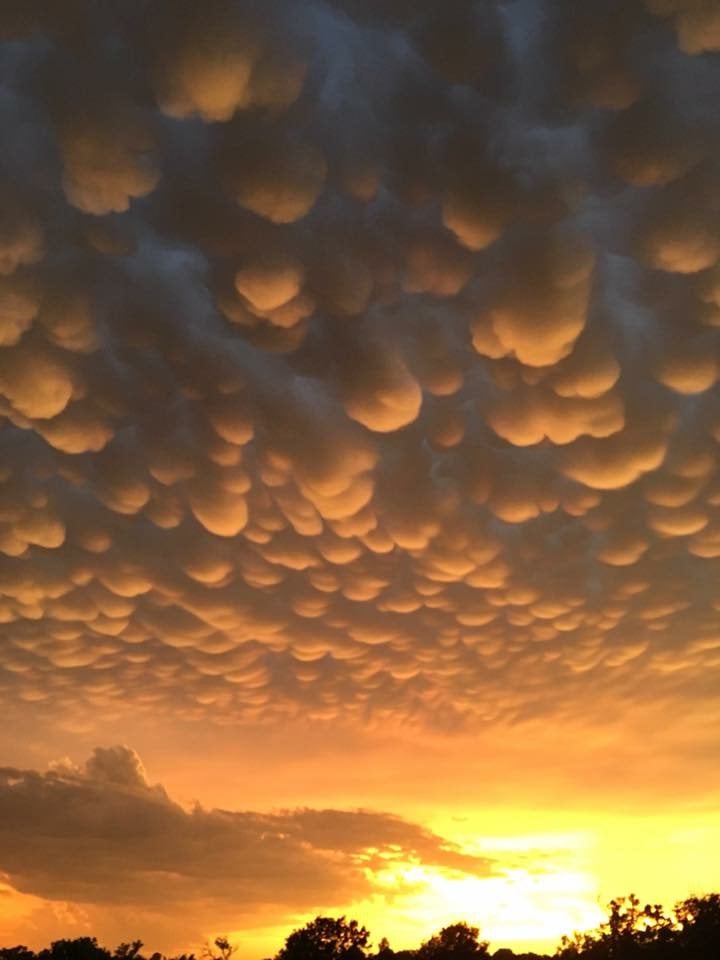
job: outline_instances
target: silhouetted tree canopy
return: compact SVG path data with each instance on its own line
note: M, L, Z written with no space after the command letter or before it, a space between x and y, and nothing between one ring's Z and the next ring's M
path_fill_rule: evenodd
M501 948L492 953L492 960L548 960L547 955L531 952L515 953L511 948Z
M47 948L38 954L39 960L111 960L111 953L106 949L98 945L96 938L83 937L71 940L63 939L55 941Z
M113 953L113 957L119 960L139 960L140 956L140 951L143 945L142 941L136 940L129 943L120 943Z
M38 952L33 951L25 946L18 946L7 948L0 948L0 960L198 960L193 953L182 954L176 957L169 958L158 952L152 953L148 959L141 952L143 944L140 940L120 943L112 952L106 948L98 945L96 938L83 937L74 939L63 939L52 942L50 946Z
M417 950L405 949L396 951L391 946L387 938L383 937L379 942L376 951L370 960L416 960L417 954Z
M214 949L208 944L202 953L202 960L229 960L238 948L229 942L228 938L224 936L215 937L214 944ZM182 958L177 959L182 960Z
M375 955L375 960L391 960L394 956L394 952L391 947L387 938L384 937L379 941Z
M0 960L35 960L36 954L23 945L18 945L18 946L6 948L0 948Z
M477 927L473 927L464 922L459 922L444 927L440 932L423 943L417 952L418 960L478 960L489 956L488 948L489 944L485 941L479 941L479 931Z
M597 931L563 938L556 955L563 960L586 958L591 960L674 960L681 957L690 960L713 960L720 957L720 895L714 894L686 899L676 905L672 915L667 915L660 904L647 904L641 907L638 897L631 895L610 901L608 918Z
M596 930L563 937L554 956L559 960L720 960L720 893L693 896L677 904L669 915L659 904L644 904L633 894L612 900L608 906L608 917ZM505 947L490 955L487 942L479 940L479 929L461 921L445 927L414 950L393 951L386 938L380 940L375 955L367 955L370 932L354 920L319 916L289 936L273 960L487 960L550 960L547 956L530 953L516 953ZM95 938L59 939L38 953L22 945L0 948L0 960L197 960L191 952L170 959L156 952L147 959L141 952L143 944L138 940L121 943L113 952L98 944ZM236 948L226 937L218 937L203 952L200 960L231 960Z
M276 960L363 960L369 937L369 931L354 920L347 921L345 917L335 918L319 916L302 928L293 932L287 939L284 946L277 955Z
M678 937L688 956L720 957L720 894L715 893L702 897L690 897L677 906L675 912L680 929Z

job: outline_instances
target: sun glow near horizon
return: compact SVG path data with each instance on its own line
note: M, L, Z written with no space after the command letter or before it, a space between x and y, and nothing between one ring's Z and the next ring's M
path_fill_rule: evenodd
M546 867L536 872L528 869L505 869L496 876L484 878L463 876L451 871L436 870L423 866L411 866L399 871L399 885L408 884L415 888L411 893L398 895L394 903L386 907L383 929L391 942L403 947L417 946L418 938L426 939L447 924L463 920L479 927L482 938L497 946L550 948L555 946L563 935L577 929L592 929L602 920L603 914L597 903L597 885L591 874L562 868ZM392 888L392 878L379 877L380 881Z
M518 950L553 951L564 934L596 928L605 916L599 902L597 881L586 861L592 838L584 834L549 834L534 836L479 838L463 852L476 856L491 854L508 860L505 864L499 859L492 876L471 876L458 870L438 868L410 860L396 861L389 853L387 865L365 871L375 891L371 897L328 912L335 916L342 912L368 927L374 946L385 936L394 949L412 949L450 923L464 921L479 928L481 938L490 941L491 948L508 947ZM237 930L236 936L254 956L268 955L293 928L285 925L281 928L265 928L248 938L247 932ZM294 926L301 926L309 917L298 918ZM517 865L520 856L527 865Z
M602 921L604 914L598 903L596 882L590 874L563 869L550 869L537 873L522 869L508 870L493 878L476 878L417 865L394 865L374 875L379 890L373 897L334 911L357 919L371 931L371 941L375 946L385 936L395 950L412 949L447 925L461 920L479 928L481 938L489 941L493 950L505 946L519 951L532 950L552 952L565 934L593 929ZM237 929L230 939L240 944L249 960L276 952L283 940L295 927L303 925L311 917L307 916L280 928L270 927L252 932Z
M473 822L484 816L460 815L455 812L431 818L433 827L466 855L494 860L493 872L487 876L475 876L408 860L397 860L389 853L387 865L365 871L375 891L370 898L354 901L339 909L323 910L319 905L317 912L352 917L368 927L375 945L386 936L394 949L412 949L447 925L463 920L480 929L480 937L490 942L491 950L508 947L515 950L553 953L564 935L596 929L606 918L609 900L635 891L644 902L661 902L668 910L685 895L706 893L717 885L717 872L712 868L713 852L720 852L720 819L714 813L697 814L695 828L678 830L671 816L608 817L595 829L556 829L557 814L547 813L547 829L529 833L506 831L491 835L473 831ZM293 924L252 932L237 930L237 941L244 943L250 960L275 952L285 936L311 918L309 914L296 917ZM664 869L667 845L682 845L684 854L676 860L677 870L670 876ZM485 812L486 823L512 819L522 821L523 812L507 813ZM568 824L576 819L567 812ZM623 852L634 862L624 861Z

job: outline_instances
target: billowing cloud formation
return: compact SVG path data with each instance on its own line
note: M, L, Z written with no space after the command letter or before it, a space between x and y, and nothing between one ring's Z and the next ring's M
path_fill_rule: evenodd
M171 800L161 786L149 786L138 756L127 747L98 748L82 770L62 763L45 773L7 768L0 769L0 867L15 890L43 898L97 906L136 907L144 912L176 910L182 904L202 923L205 903L211 902L226 922L270 905L285 913L339 905L373 892L372 871L398 864L421 864L482 878L492 871L492 861L464 854L438 836L398 817L371 812L303 809L265 814L204 809L197 806L189 812Z
M589 708L603 692L619 702L702 693L719 649L720 498L716 447L720 438L719 17L703 0L532 0L468 2L225 0L214 4L29 0L3 5L0 113L8 144L0 162L0 696L78 725L91 709L112 717L125 710L236 722L268 718L396 715L442 726ZM150 792L141 801L184 825L190 820ZM44 791L74 791L77 781L39 780Z

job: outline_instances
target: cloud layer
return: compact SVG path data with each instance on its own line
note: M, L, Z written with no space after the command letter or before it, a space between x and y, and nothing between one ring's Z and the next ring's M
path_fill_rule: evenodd
M628 699L702 697L719 658L720 489L716 462L720 427L720 170L719 166L720 16L700 0L421 2L219 0L201 10L192 2L54 3L3 4L0 115L9 144L0 161L0 696L62 720L129 709L231 723L266 718L402 717L437 725L483 723ZM153 794L142 800L166 814L166 800ZM62 777L42 789L74 790Z
M435 834L399 817L377 812L301 809L271 813L233 812L196 806L188 811L169 798L162 786L149 786L137 754L127 747L97 748L82 769L61 763L46 773L8 768L0 769L0 870L14 890L50 901L68 902L81 910L136 909L142 916L155 914L190 924L187 936L201 938L204 924L238 923L238 918L261 915L263 910L275 911L274 918L342 906L374 893L373 873L397 865L416 865L474 877L487 877L494 870L492 861L465 853ZM396 893L411 889L411 884L397 884Z

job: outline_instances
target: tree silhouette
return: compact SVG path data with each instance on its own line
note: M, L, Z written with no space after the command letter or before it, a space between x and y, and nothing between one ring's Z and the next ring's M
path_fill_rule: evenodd
M318 916L304 927L293 932L287 939L284 946L277 955L276 960L364 960L365 952L369 938L369 931L354 920L347 921L345 917L335 918Z
M139 939L128 943L123 942L117 946L113 953L113 957L117 960L142 960L140 952L143 944Z
M470 926L464 922L458 922L442 928L440 932L423 943L417 952L418 960L477 960L490 956L487 942L478 940L479 932L478 928Z
M691 897L678 904L674 910L679 930L678 939L686 955L692 957L704 957L711 958L720 957L720 894L714 893L701 897Z
M709 960L720 957L720 894L711 894L701 897L692 897L676 904L671 917L667 915L660 904L647 904L641 908L639 899L632 894L610 901L608 918L597 931L589 933L576 933L571 937L564 936L556 955L563 960L582 958L589 960L693 960Z
M203 950L201 956L201 960L229 960L236 951L237 947L229 942L228 938L224 936L219 936L213 941L215 950L208 944Z
M36 956L34 952L30 950L24 945L17 945L19 946L4 948L0 948L0 960L36 960Z
M390 960L394 955L394 953L387 938L386 937L382 937L378 944L375 956L376 960Z
M74 939L63 939L52 942L50 947L38 953L39 960L111 960L111 953L106 949L98 945L97 938L83 937Z
M676 904L670 915L659 904L642 904L634 894L614 899L609 903L607 919L596 930L564 936L554 956L560 960L720 960L720 893L690 897ZM505 947L490 955L487 942L479 940L478 928L459 922L446 926L415 949L393 950L385 937L381 940L374 955L367 954L369 931L354 920L319 916L289 936L273 960L489 960L550 960L546 957L531 953L517 954ZM120 943L113 952L98 944L95 938L59 939L38 953L22 945L0 948L0 960L146 960L141 951L143 944L138 940ZM203 951L199 960L232 960L236 948L222 935ZM154 952L148 960L197 960L192 953L170 958Z
M557 955L562 958L586 957L601 960L608 958L615 960L628 960L640 956L658 935L661 928L668 928L671 922L663 913L660 905L640 907L640 900L632 892L629 896L617 898L611 901L608 907L608 918L595 932L563 937Z

